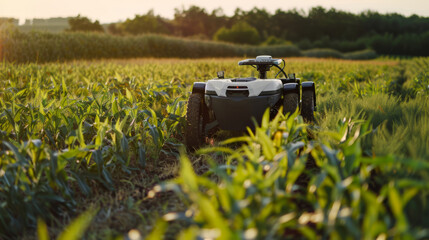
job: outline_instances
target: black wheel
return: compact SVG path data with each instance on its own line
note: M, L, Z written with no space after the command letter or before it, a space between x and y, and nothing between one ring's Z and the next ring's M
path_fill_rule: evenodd
M311 90L304 90L302 94L302 103L301 114L305 122L313 122L314 120L314 105L315 107L314 100L314 92Z
M297 93L293 93L293 92L291 93L287 93L284 95L283 108L283 113L284 115L289 114L289 115L294 113L296 110L298 106L299 102L299 97Z
M206 107L203 102L203 94L191 94L188 101L186 119L187 120L185 136L186 146L191 150L196 149L200 146L205 142L205 126L207 122L207 111Z

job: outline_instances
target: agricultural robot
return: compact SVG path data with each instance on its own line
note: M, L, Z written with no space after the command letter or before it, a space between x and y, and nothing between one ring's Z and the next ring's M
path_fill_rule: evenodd
M254 128L255 122L260 124L263 115L268 107L270 110L270 117L273 118L283 105L283 114L294 113L300 107L301 114L305 121L309 122L313 121L316 104L315 86L314 82L309 81L301 83L299 78L296 78L294 73L290 74L286 74L284 70L285 65L285 61L281 59L274 59L270 56L263 55L255 58L239 61L238 64L244 66L253 66L259 73L258 79L254 77L238 78L224 78L224 71L218 72L218 78L202 82L196 82L193 84L192 93L189 98L188 102L186 118L187 122L185 136L186 144L189 149L195 149L205 142L206 137L213 135L218 130L243 131L248 127ZM267 72L273 67L279 70L274 79L267 79ZM276 78L281 72L286 78Z

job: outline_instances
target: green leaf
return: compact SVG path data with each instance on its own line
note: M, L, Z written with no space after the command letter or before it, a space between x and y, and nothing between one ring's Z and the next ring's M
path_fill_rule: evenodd
M197 201L197 203L199 207L199 209L203 215L205 220L208 222L210 228L216 228L220 230L221 232L221 239L230 239L230 234L231 236L230 230L225 219L223 219L219 212L216 209L213 205L213 204L210 200L203 196L200 196Z
M149 124L149 132L152 137L154 145L159 149L161 147L160 144L161 143L160 134L157 127L155 125Z
M158 124L158 119L156 114L155 111L150 108L146 109L142 111L147 114L149 117L150 115L149 121L151 124L157 126Z
M71 173L74 178L77 182L80 189L86 196L89 196L91 192L91 190L87 183L86 184L85 179L84 177L79 175L79 174L72 171Z
M127 89L129 88L124 89L126 90L126 97L129 101L129 102L133 103L134 101L133 102L133 97L132 93Z
M418 188L408 188L410 189L405 189L403 194L402 197L402 202L405 206L416 194L420 193L419 192Z
M60 240L76 240L81 239L86 230L94 217L98 211L99 210L88 210L82 214L70 224L69 224L63 232L59 235L57 239Z
M198 228L194 226L191 227L186 229L182 231L179 235L177 239L179 240L183 240L198 239L197 237L198 232Z
M113 190L113 184L114 186L112 178L110 174L107 170L106 168L103 168L102 172L103 176L103 178L107 181L109 188Z
M63 76L62 81L62 94L65 96L67 93L67 87L65 82L65 78Z
M115 115L119 112L119 109L117 101L114 94L113 96L112 94L111 103L111 107L112 105L111 111L112 109L112 114Z
M270 119L270 113L269 115L270 111L269 108L267 108L264 113L261 123L261 128L263 129L267 129L269 126L269 121L270 123L269 117Z
M263 153L266 159L268 160L272 160L274 157L276 152L274 144L272 140L266 135L262 129L257 129L257 137L258 141L262 146Z
M138 155L139 163L144 169L146 166L146 151L142 143L140 142L137 144L139 145L138 150Z
M83 121L81 121L78 128L78 140L81 148L85 148L86 146L84 137L83 133L83 129L82 124L83 126Z
M5 141L2 143L11 150L15 156L18 161L22 163L26 163L27 161L26 159L13 144Z
M181 154L181 159L180 157L181 163L180 176L183 180L184 185L188 187L191 192L195 192L198 191L197 178L193 169L192 165L189 160L187 156L184 155L186 154Z
M42 101L40 101L39 107L39 111L42 115L42 116L46 115L45 110L44 112L44 107Z
M159 219L154 226L155 226L153 230L146 238L146 240L156 240L163 239L163 237L168 225L167 222L161 219Z
M389 204L395 217L396 217L397 222L396 226L400 232L405 231L407 228L407 224L405 216L403 211L403 207L402 202L400 196L398 192L395 188L393 184L392 182L388 190Z
M49 237L48 229L46 224L42 219L38 219L37 222L37 230L38 240L47 240L51 239Z

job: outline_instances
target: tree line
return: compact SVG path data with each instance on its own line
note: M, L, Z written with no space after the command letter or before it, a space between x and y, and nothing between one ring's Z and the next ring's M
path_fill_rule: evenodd
M407 17L397 13L383 14L373 11L367 11L356 14L331 8L313 7L307 13L294 9L285 11L278 8L273 14L264 9L256 8L246 11L237 8L232 16L228 16L219 8L210 12L203 8L196 6L190 6L189 8L175 9L174 19L166 19L154 14L152 10L144 14L130 18L121 23L110 24L107 28L108 33L123 35L127 34L136 35L146 33L153 33L201 39L209 39L242 44L263 45L272 45L293 43L302 49L321 48L330 48L345 52L360 50L369 48L375 50L378 54L401 55L429 56L429 18L413 15Z
M256 8L246 11L237 8L232 16L227 16L220 8L209 11L196 5L188 8L176 9L173 19L167 19L157 15L151 10L144 14L138 15L119 23L113 23L103 27L98 21L93 21L83 16L79 16L69 19L70 31L92 31L105 32L115 35L123 35L158 34L183 37L201 40L213 40L240 44L261 45L282 45L293 44L303 50L317 48L329 48L344 52L348 52L366 49L374 49L378 54L392 55L429 56L429 18L415 15L405 16L395 13L383 14L373 11L367 11L356 14L331 8L313 7L307 12L300 10L283 10L279 9L272 13L260 8Z

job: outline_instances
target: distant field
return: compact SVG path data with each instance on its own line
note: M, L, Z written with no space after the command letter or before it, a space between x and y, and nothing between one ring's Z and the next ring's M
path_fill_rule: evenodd
M225 42L199 40L162 35L146 34L134 36L118 36L106 34L75 32L50 33L46 32L22 32L15 29L0 29L0 59L8 62L23 63L29 63L62 62L76 60L85 60L120 58L125 59L146 57L163 58L201 58L216 57L214 58L249 56L268 54L277 57L281 56L294 57L303 56L323 58L355 59L373 59L377 57L377 53L369 49L360 51L345 53L330 49L312 49L304 51L293 45L277 45L263 46L230 44Z
M212 236L228 239L250 237L280 239L284 238L330 236L358 238L428 238L428 222L429 138L429 58L417 58L408 60L382 59L361 61L303 58L286 58L286 72L295 72L302 81L316 82L317 105L316 120L313 126L304 125L300 117L287 119L282 116L232 145L221 145L225 137L216 139L200 154L183 152L186 103L193 82L214 78L218 70L225 70L226 78L257 75L253 68L238 67L237 63L241 58L166 59L160 58L136 58L132 59L87 60L37 64L0 63L0 238L13 238L19 236L34 240L35 228L44 229L41 219L46 223L51 237L59 235L73 219L86 210L97 209L85 235L88 239L123 237L133 228L145 237L152 233L155 239L163 234L168 238L176 238L178 233L185 239ZM176 182L154 186L177 177ZM158 219L168 213L163 221ZM152 232L154 225L159 231Z

